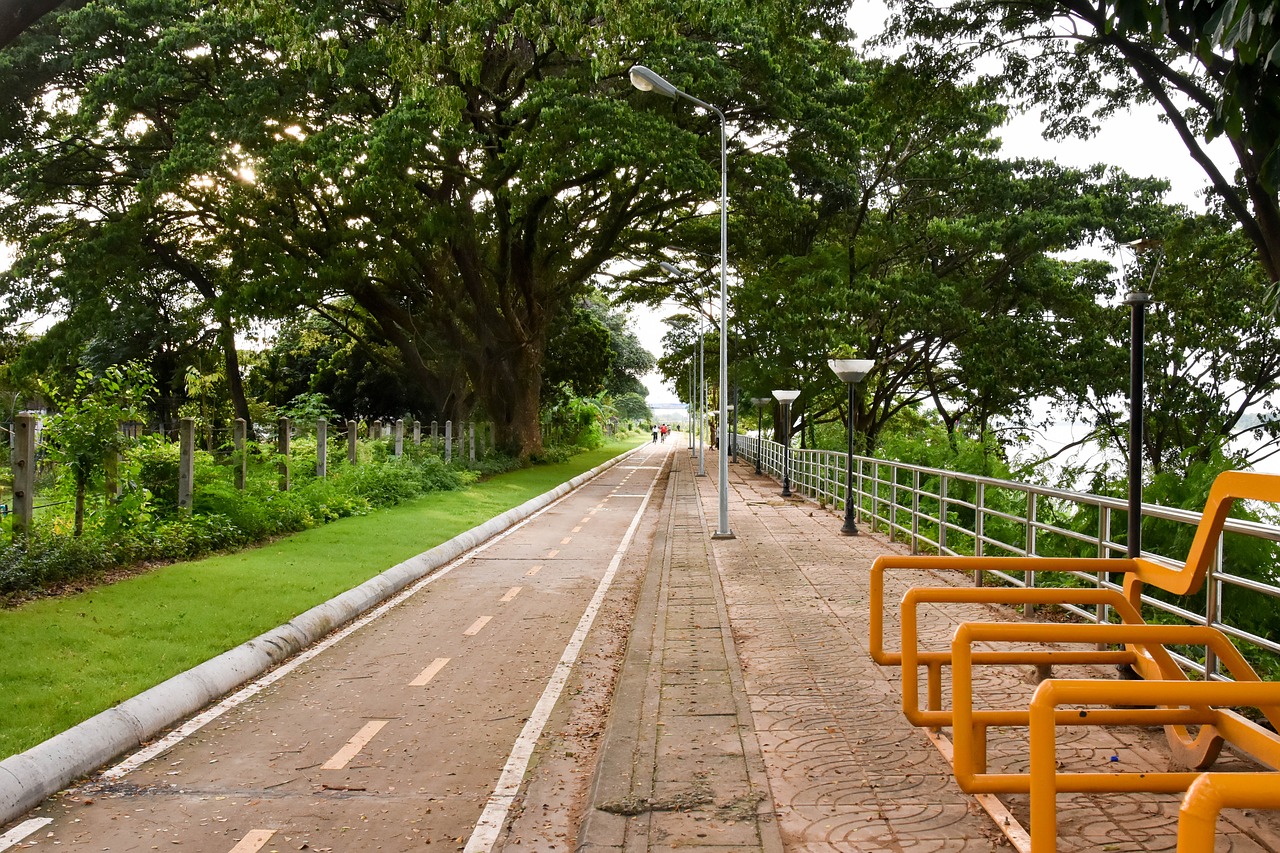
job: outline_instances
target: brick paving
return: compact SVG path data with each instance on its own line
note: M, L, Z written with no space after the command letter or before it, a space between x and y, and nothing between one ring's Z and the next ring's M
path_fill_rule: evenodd
M778 484L743 463L730 468L730 523L735 539L711 541L717 509L716 477L693 478L696 462L677 452L659 532L598 768L595 796L578 842L580 851L754 850L819 851L985 851L1015 849L986 810L955 786L948 764L925 732L908 725L900 711L899 670L877 667L868 653L868 569L878 554L905 551L881 535L840 536L841 517L802 499L780 497ZM1064 795L1059 798L1059 850L1155 851L1174 849L1178 795L1131 794L1096 797ZM1160 730L1107 730L1090 727L1063 732L1058 752L1068 768L1165 769L1169 761ZM1280 825L1267 813L1225 812L1219 824L1219 851L1280 851ZM1021 618L1011 611L983 606L922 608L922 636L943 644L960 621ZM1030 673L986 668L978 673L979 694L994 704L1027 703L1036 683ZM992 730L990 770L1027 769L1027 746L1023 732ZM1028 821L1026 796L1002 796L1015 835ZM915 576L888 579L887 598L896 603ZM1115 678L1114 672L1073 668L1056 674Z

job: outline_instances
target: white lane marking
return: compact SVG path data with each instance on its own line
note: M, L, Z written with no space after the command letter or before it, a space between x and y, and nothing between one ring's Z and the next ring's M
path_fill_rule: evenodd
M0 837L0 851L3 851L20 842L35 832L53 822L53 818L33 818L19 824Z
M499 600L504 603L512 601L522 590L522 587L511 587L506 594Z
M451 658L437 658L427 667L413 680L409 684L409 686L419 687L427 684L450 662Z
M649 501L647 495L636 512L596 591L583 614L544 691L516 741L497 783L464 849L464 853L490 853L497 839L526 772L535 746L545 727L566 684L589 631L609 589L622 560L634 537ZM647 491L651 496L658 481L656 476Z
M98 778L110 780L119 779L159 755L164 753L209 723L241 704L356 631L385 614L423 589L507 538L578 493L575 488L536 512L419 580L367 613L248 684L207 710L199 714L102 773Z
M257 853L271 838L275 834L276 830L257 829L251 831L232 848L230 853Z
M561 540L560 544L565 545L569 544L573 541L571 535L570 537L566 537Z
M553 558L558 555L560 549L552 549L547 553L546 558L549 559Z
M526 572L526 576L532 576L537 574L543 567L542 565L535 565Z
M342 770L366 746L389 721L385 720L371 720L364 725L356 735L351 738L343 748L320 767L325 770Z
M478 618L473 622L471 626L464 631L464 636L475 636L491 621L493 617L486 615Z

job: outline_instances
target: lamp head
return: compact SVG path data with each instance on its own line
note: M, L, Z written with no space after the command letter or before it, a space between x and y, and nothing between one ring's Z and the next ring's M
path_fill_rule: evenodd
M783 403L791 403L802 393L798 390L775 390L772 392L774 398Z
M640 91L653 91L670 98L675 99L677 95L677 88L656 73L641 64L632 67L629 74L632 85Z
M671 275L676 276L683 277L687 274L677 267L665 261L661 261L658 265L663 270Z

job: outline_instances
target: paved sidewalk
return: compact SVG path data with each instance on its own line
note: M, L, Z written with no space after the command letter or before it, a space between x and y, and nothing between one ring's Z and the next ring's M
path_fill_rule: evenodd
M781 498L778 484L743 464L730 466L730 540L710 540L717 512L716 477L694 478L697 463L681 452L676 458L653 551L596 772L593 796L579 835L579 851L669 851L983 851L1015 849L998 822L1016 839L1028 823L1026 797L987 798L995 817L956 787L947 762L926 732L908 725L900 709L899 671L874 665L868 653L868 569L877 555L905 550L880 535L840 536L842 517L799 498ZM1174 849L1178 796L1140 793L1093 798L1064 795L1059 798L1059 850L1153 851ZM1065 764L1128 770L1166 768L1169 759L1159 730L1119 731L1091 728L1074 730L1062 738L1059 753ZM1269 813L1227 812L1219 822L1219 851L1280 850L1280 828ZM922 610L923 636L942 644L960 621L1021 618L1008 609L946 605ZM984 669L978 677L982 694L1002 704L1028 701L1035 684L1030 671ZM991 770L1026 770L1027 745L1021 733L991 732ZM888 600L897 601L915 576L888 579ZM1064 670L1057 674L1114 677L1114 672ZM930 575L929 584L947 583L949 578Z

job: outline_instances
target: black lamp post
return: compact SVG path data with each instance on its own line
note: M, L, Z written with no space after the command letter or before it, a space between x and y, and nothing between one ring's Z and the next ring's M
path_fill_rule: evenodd
M762 475L763 473L761 465L763 440L762 431L762 409L765 404L769 402L769 398L752 398L752 403L757 407L757 433L755 447L755 475Z
M727 408L731 426L729 436L731 457L731 461L736 464L737 460L737 443L736 439L737 429L737 413L735 404L728 404Z
M783 412L782 422L783 444L783 485L781 496L786 497L793 496L790 487L789 471L790 451L790 429L791 425L790 410L791 403L798 397L801 392L797 390L773 390L773 396L782 404Z
M1134 290L1127 293L1123 303L1131 307L1130 366L1130 425L1128 475L1128 528L1126 546L1126 557L1133 558L1141 557L1142 487L1142 448L1144 437L1144 350L1146 307L1154 301L1151 291L1164 254L1157 259L1147 290ZM1163 240L1143 239L1126 244L1137 254L1162 248Z
M848 437L848 450L846 462L845 505L845 516L841 534L846 535L857 535L855 504L853 500L853 468L855 425L855 386L863 380L874 366L874 361L862 359L832 359L828 360L829 367L848 387L849 420Z

